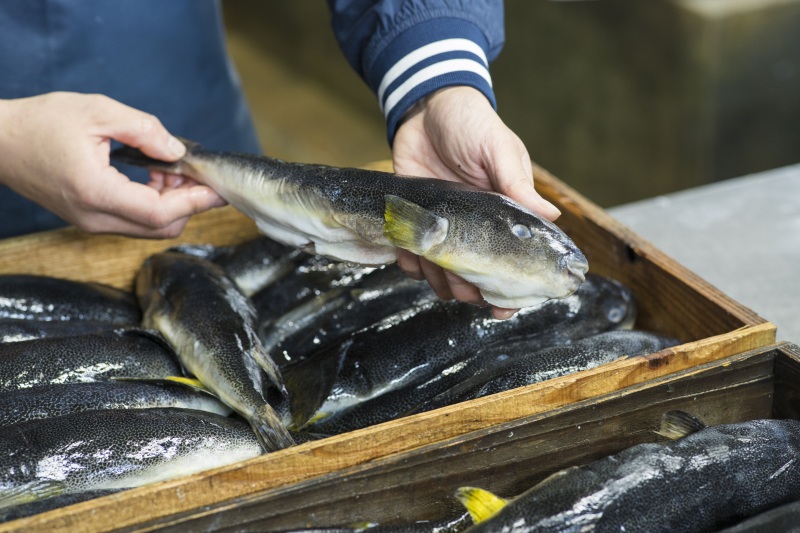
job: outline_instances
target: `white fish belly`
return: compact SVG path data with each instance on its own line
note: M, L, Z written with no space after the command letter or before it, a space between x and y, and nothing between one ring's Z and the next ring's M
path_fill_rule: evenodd
M382 221L377 221L375 228L368 228L369 237L350 226L355 217L349 216L339 216L329 202L310 191L302 191L292 184L264 176L260 171L230 168L228 172L211 174L204 171L203 165L193 162L193 166L204 175L204 181L234 207L255 221L260 231L276 241L335 259L370 265L380 265L393 262L396 258L396 250L382 235ZM368 223L365 216L359 220L362 231ZM227 175L225 179L219 178L223 174Z

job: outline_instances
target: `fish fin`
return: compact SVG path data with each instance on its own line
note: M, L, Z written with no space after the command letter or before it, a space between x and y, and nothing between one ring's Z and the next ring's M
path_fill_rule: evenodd
M673 440L680 439L707 427L702 421L690 414L679 410L673 410L663 414L660 428L655 433Z
M446 218L440 217L416 204L394 195L385 195L384 225L383 229L385 237L393 244L398 247L422 255L432 247L442 243L447 237L449 222Z
M508 501L495 495L487 490L473 487L461 487L456 490L455 496L464 506L468 510L473 521L477 524L489 519L505 507Z
M288 366L283 370L285 383L289 391L290 411L293 428L301 429L309 424L313 419L329 394L338 375L353 340L348 339L295 364Z
M0 489L0 509L1 509L40 500L59 495L64 493L65 487L64 483L50 480L36 480L22 485L4 489Z
M180 160L173 163L153 158L146 155L138 149L127 145L124 145L112 151L110 155L111 159L126 164L175 173L182 173L182 165ZM186 148L186 154L202 147L199 143L182 137L176 137Z
M294 445L295 443L289 431L281 421L274 409L269 404L263 404L257 411L250 422L263 449L268 452L280 450Z
M112 381L137 382L155 384L177 384L208 395L218 398L216 394L210 390L201 382L198 379L181 376L166 376L162 378L130 377L128 376L113 376L109 378Z
M112 160L122 163L154 170L158 170L175 174L186 174L180 161L172 163L153 158L146 155L138 149L128 146L123 146L112 151L110 156Z
M252 341L253 343L253 350L251 350L252 357L265 373L272 384L283 396L288 398L289 395L282 372L277 364L264 348L257 335L254 332Z

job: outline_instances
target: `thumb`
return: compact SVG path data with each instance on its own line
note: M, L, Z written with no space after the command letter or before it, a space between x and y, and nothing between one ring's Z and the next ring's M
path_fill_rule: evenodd
M501 150L496 153L489 166L488 172L495 186L495 190L507 196L546 219L553 221L559 217L561 213L559 209L539 195L534 186L531 164L526 150L521 155L514 150Z
M111 99L106 99L105 106L103 104L100 134L114 139L129 146L140 149L143 153L153 158L168 161L174 161L181 158L186 153L186 148L182 142L170 134L157 117L148 113L133 108Z

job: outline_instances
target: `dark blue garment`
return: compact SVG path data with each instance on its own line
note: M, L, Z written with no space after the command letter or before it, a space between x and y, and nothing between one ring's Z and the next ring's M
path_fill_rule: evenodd
M402 118L419 99L446 86L465 85L479 89L496 109L496 103L488 71L489 63L497 57L505 41L503 0L328 0L334 32L348 61L377 95L386 119L390 146Z
M258 153L260 148L237 75L226 53L220 7L217 0L2 0L0 7L0 99L17 98L58 91L104 94L127 105L157 116L171 133L199 141L207 148ZM58 217L5 187L0 187L0 238L65 225ZM145 172L130 176L138 181L146 180Z

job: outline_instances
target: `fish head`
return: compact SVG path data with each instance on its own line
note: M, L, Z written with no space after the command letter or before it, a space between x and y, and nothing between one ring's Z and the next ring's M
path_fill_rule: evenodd
M487 302L500 307L511 308L529 307L553 298L564 298L575 292L584 280L589 265L586 257L568 236L556 225L500 194L482 191L464 191L461 202L448 202L447 206L428 211L416 206L412 210L425 212L403 215L416 219L414 223L417 234L398 245L418 254L449 271L476 285ZM392 222L392 214L387 200L387 222ZM397 242L389 232L385 232L390 241Z
M616 280L608 278L605 284L596 284L602 295L601 299L602 303L601 310L605 315L605 320L612 325L612 329L633 329L638 313L638 309L635 298L632 292L628 287Z

